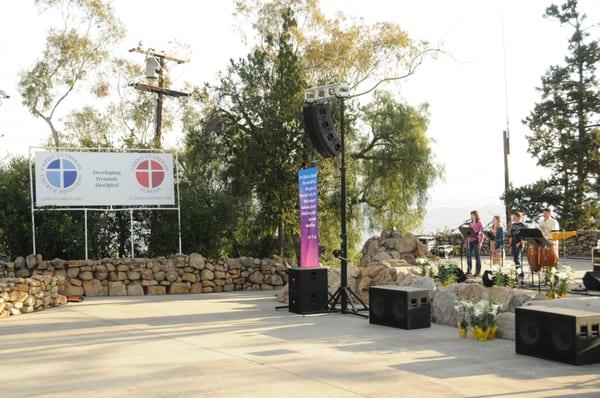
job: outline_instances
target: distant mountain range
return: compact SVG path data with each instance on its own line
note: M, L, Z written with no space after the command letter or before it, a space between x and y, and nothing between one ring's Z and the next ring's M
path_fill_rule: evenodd
M444 229L456 229L462 223L470 217L470 211L474 210L473 208L461 207L440 207L428 209L421 228L417 232L425 234L431 234ZM480 206L475 209L479 211L484 226L491 221L494 215L500 215L504 222L504 208L502 205L488 204L489 205Z

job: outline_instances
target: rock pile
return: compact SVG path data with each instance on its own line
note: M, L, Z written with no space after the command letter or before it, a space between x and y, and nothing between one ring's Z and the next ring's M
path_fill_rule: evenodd
M368 304L368 286L383 285L397 285L418 287L433 290L435 289L435 283L430 278L421 276L421 268L416 265L416 257L431 256L424 245L419 241L415 235L409 233L402 235L397 232L384 232L379 236L368 239L362 249L362 256L358 267L348 264L348 284L359 296L364 302ZM333 294L340 284L340 270L336 268L328 268L328 278L329 292ZM277 294L277 300L281 302L287 302L288 296L287 286Z
M369 286L391 285L412 286L431 290L435 290L435 284L431 278L421 275L422 269L416 265L416 257L432 257L425 246L412 233L403 234L393 231L391 232L383 232L380 236L371 238L366 241L362 249L362 256L359 266L359 273L356 279L355 291L364 301L368 303L368 290Z
M222 292L238 290L271 290L281 288L287 281L287 267L282 259L229 258L216 260L208 259L197 253L186 255L179 255L171 257L122 259L84 260L63 260L57 259L45 261L39 256L18 257L13 263L8 263L6 270L8 276L25 278L34 275L54 276L65 280L65 294L70 295L101 296L126 296Z
M42 310L49 307L66 304L67 300L65 296L59 293L65 288L61 285L64 281L57 277L36 275L30 278L6 278L0 279L0 318Z
M529 290L509 289L495 286L487 288L480 284L470 283L459 283L446 286L448 287L439 286L433 298L432 305L432 313L433 321L440 324L457 327L458 321L458 314L455 308L460 300L466 300L476 303L483 299L492 299L501 305L500 312L497 319L498 323L498 338L514 339L514 312L516 308L532 300L536 299L537 293Z

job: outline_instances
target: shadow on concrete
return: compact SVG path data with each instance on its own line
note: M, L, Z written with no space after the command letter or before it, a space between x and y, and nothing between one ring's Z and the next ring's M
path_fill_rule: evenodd
M341 354L351 362L372 361L375 355L381 365L381 371L365 374L348 366L327 366L328 360L315 352L315 365L299 368L304 377L332 380L343 383L366 379L373 383L415 375L443 382L475 376L492 375L512 381L512 392L476 395L483 398L504 397L535 394L552 397L557 388L568 390L574 394L560 396L589 398L600 396L600 378L596 377L583 383L552 380L547 389L514 388L521 381L540 380L568 376L595 376L600 374L600 364L578 367L517 355L512 341L499 340L483 343L457 337L455 328L434 325L429 329L407 331L369 324L365 319L338 314L302 316L283 311L276 311L272 293L258 292L175 296L155 296L89 299L81 303L0 321L0 363L16 363L25 368L48 363L49 373L37 377L36 382L52 385L52 391L67 395L91 387L85 383L100 371L89 358L103 359L112 358L133 344L148 344L176 340L191 349L199 347L261 364L276 360L278 365L292 366L298 355L311 346L295 349L298 345L307 343L325 347ZM156 370L149 363L135 384L168 378L170 374ZM51 372L53 362L74 363L73 377L58 376ZM188 364L179 368L174 364L179 376L202 377L205 371L202 367ZM210 335L227 334L232 336L230 347L213 346ZM244 337L268 338L269 343L255 343L244 347ZM154 316L136 316L140 308L152 305ZM111 377L109 384L128 383L127 378ZM11 381L16 385L27 381L28 375ZM222 304L226 310L214 311L214 304ZM202 386L192 392L198 396L202 396ZM205 309L205 301L211 301L211 309ZM273 349L273 338L281 348ZM80 368L76 365L84 362L89 366ZM593 394L587 394L588 390L598 390Z

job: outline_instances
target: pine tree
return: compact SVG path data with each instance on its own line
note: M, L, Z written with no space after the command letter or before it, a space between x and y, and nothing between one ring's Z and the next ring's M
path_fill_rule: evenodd
M551 65L542 78L542 84L540 88L541 98L524 122L533 132L528 136L529 152L536 157L540 166L551 168L553 174L551 178L520 189L521 193L529 195L532 202L542 206L553 205L556 209L563 227L571 229L597 226L599 221L598 188L600 137L600 87L596 75L600 54L599 42L590 38L590 30L584 25L586 16L579 10L577 0L569 0L561 6L552 5L545 10L545 17L558 20L561 25L567 25L573 29L568 41L568 52L563 65Z

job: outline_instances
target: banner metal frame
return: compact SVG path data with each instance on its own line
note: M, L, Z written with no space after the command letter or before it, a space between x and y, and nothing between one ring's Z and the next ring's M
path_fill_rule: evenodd
M135 257L135 240L133 224L133 211L176 211L178 222L178 253L182 254L181 217L180 194L180 168L177 150L170 150L139 148L93 148L59 147L30 146L28 152L30 186L31 208L32 240L33 254L37 254L36 239L35 212L56 211L83 211L84 219L85 260L89 260L88 251L88 212L92 211L101 212L111 212L128 211L130 218L131 259ZM35 200L35 196L33 172L34 160L32 155L39 150L54 150L58 152L100 152L117 153L121 152L130 153L158 153L171 154L175 156L174 169L174 174L176 194L176 205L134 206L85 206L55 207L37 206Z

